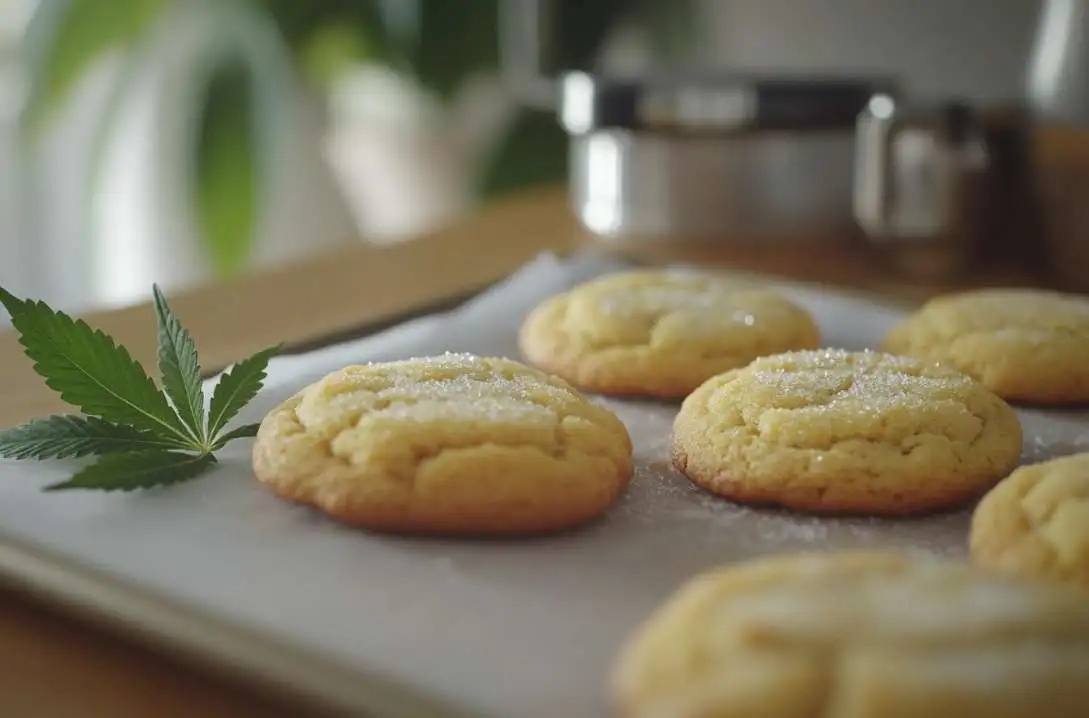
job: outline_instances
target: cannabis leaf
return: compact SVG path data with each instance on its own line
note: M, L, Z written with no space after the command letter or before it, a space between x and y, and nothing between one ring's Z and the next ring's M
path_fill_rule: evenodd
M115 423L167 434L183 439L188 438L183 425L153 381L127 351L106 334L49 307L43 302L17 300L7 290L0 289L0 303L6 307L26 353L35 363L34 370L45 378L45 384L58 393L64 401L81 409L85 415L99 417Z
M217 450L230 441L240 438L256 437L260 424L254 423L252 424L244 425L219 436L213 446L213 450Z
M158 286L153 285L153 293L158 329L158 363L165 391L173 403L182 421L190 431L194 440L204 442L207 438L203 414L204 408L204 398L197 352L192 338L174 315Z
M209 433L214 436L218 434L230 420L247 404L255 397L264 381L269 360L282 349L279 345L261 351L234 366L222 376L213 394L209 414Z
M24 459L61 459L128 451L138 448L175 449L185 447L177 442L160 438L152 433L112 423L93 417L84 417L73 415L56 415L47 418L30 421L22 426L0 433L0 456L7 458Z
M96 489L108 491L128 491L162 485L168 485L195 478L212 466L216 462L212 454L200 454L196 455L179 452L152 450L106 456L76 473L67 481L46 487L47 491L75 489Z
M198 353L192 337L177 319L162 292L153 284L153 303L157 321L157 361L162 385L161 389L127 350L107 334L48 306L44 302L21 299L0 287L0 302L7 310L27 356L33 360L35 371L68 403L80 409L83 415L63 414L38 419L0 433L0 458L44 460L97 456L101 458L48 490L72 489L131 490L174 483L198 477L216 463L214 453L233 440L255 436L259 425L250 424L227 430L227 425L257 394L263 385L269 362L281 347L270 347L238 363L220 378L206 414Z

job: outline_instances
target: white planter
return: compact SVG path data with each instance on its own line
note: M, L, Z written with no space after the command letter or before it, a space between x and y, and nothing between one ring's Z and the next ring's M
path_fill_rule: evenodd
M394 242L435 230L471 208L475 200L475 181L483 159L516 111L515 103L496 76L481 76L466 82L449 104L442 104L411 80L381 66L362 66L341 79L333 93L326 153L330 164L334 168L362 235L371 242Z

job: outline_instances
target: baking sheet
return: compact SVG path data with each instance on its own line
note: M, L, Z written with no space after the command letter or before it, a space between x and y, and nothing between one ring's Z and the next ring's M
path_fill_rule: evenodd
M668 465L668 436L676 405L600 399L624 419L634 438L636 475L627 493L605 519L581 530L547 538L463 541L379 536L342 527L308 509L281 502L251 480L246 442L226 450L214 474L194 483L132 495L42 494L39 488L64 477L72 465L0 462L0 567L30 581L50 561L55 575L48 588L91 603L112 603L116 618L143 624L168 640L188 641L235 664L376 716L444 714L404 700L400 688L435 701L453 714L511 718L549 716L597 718L606 715L603 685L617 648L636 625L687 578L709 567L763 554L801 549L894 546L964 557L968 512L911 520L822 519L740 507L700 492ZM596 257L565 261L543 256L506 282L454 312L409 323L376 337L274 362L265 390L242 417L251 422L305 384L348 363L457 351L516 357L515 331L524 314L542 297L619 265ZM781 284L782 289L816 314L828 345L856 349L874 345L900 313L855 298L800 285ZM1020 411L1025 427L1025 460L1037 460L1086 449L1087 418L1075 412ZM104 599L80 573L107 579L115 589ZM378 691L389 680L399 689Z

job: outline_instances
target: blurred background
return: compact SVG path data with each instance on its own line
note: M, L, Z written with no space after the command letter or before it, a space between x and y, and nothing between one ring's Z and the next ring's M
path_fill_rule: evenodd
M890 76L908 92L917 118L950 98L975 108L1025 108L1065 125L1080 126L1088 116L1084 5L1076 0L559 0L542 4L506 0L0 0L0 285L70 310L121 305L144 299L153 280L169 290L299 259L343 244L410 241L510 192L569 180L572 142L548 96L532 88L532 72L585 71L636 78L669 71ZM548 18L548 61L527 70L521 25Z

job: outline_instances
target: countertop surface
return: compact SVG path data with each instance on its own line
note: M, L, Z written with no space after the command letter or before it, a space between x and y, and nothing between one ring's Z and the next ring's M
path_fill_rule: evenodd
M735 270L753 271L837 285L911 305L935 294L969 286L1046 285L1047 280L1025 262L996 262L970 275L940 283L920 284L901 277L879 259L861 252L814 247L777 251L731 248L725 244L680 247L663 243L605 247L593 244L570 214L563 189L548 188L515 195L490 205L439 232L391 246L359 245L282 268L188 291L172 298L173 307L196 339L206 370L217 369L260 348L283 341L296 350L364 333L406 316L446 306L485 287L543 251L567 252L592 245L601 251L621 252L643 262L700 261ZM11 582L0 589L0 716L21 716L133 718L147 716L248 716L311 715L307 706L293 705L168 654L131 636L121 637L79 619L77 607L48 606ZM33 374L13 333L0 331L0 428L63 408L61 403ZM107 331L149 365L154 357L154 316L147 305L87 315L88 322Z

